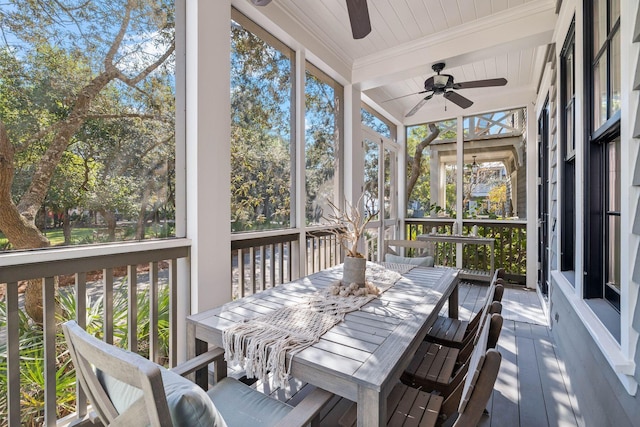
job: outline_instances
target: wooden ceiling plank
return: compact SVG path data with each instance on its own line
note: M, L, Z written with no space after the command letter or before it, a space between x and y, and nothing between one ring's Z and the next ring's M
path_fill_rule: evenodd
M425 0L425 4L432 23L433 23L435 31L438 32L443 31L449 28L447 24L446 17L445 13L439 0Z
M474 0L457 0L463 24L464 23L468 23L474 21L478 18L475 7Z
M463 23L460 11L457 0L440 0L441 7L444 12L447 23L448 28L457 27Z
M476 13L478 19L488 16L492 14L492 7L491 0L474 0L474 2Z
M446 62L449 69L458 65L482 60L506 52L544 45L550 41L553 33L556 16L552 1L527 5L496 15L410 43L355 60L353 70L353 81L361 83L364 90L395 81L421 75L428 71L433 63L440 61Z

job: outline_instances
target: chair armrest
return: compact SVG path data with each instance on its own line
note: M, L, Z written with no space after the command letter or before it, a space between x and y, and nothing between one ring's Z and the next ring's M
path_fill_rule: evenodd
M320 388L316 388L310 393L285 417L278 423L278 427L298 427L306 425L318 415L320 411L334 396L334 394Z
M216 360L221 359L224 355L224 349L220 348L215 348L178 365L170 370L174 372L181 376L185 376L192 373L201 368L205 367Z

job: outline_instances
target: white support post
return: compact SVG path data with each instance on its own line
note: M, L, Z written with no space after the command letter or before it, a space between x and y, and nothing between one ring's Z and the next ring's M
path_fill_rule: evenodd
M186 52L186 138L187 237L192 241L190 262L191 284L191 313L196 313L230 301L231 297L231 268L229 260L230 240L230 145L230 62L222 59L230 57L230 40L231 0L210 1L206 0L193 0L186 3L186 45L190 47Z
M464 181L463 182L464 167L464 118L461 116L457 116L457 139L456 162L457 166L456 171L456 220L458 233L462 235L463 215ZM458 268L462 268L463 260L463 245L460 243L456 243L456 265Z
M306 200L306 179L305 124L305 69L306 53L302 48L296 52L295 65L295 80L297 83L295 89L295 136L294 143L296 148L294 157L295 175L292 180L294 188L294 196L292 202L292 206L295 210L295 226L300 230L297 245L295 243L291 252L292 274L293 278L299 278L307 275L307 266L308 264L306 246L306 214L305 210Z
M527 143L526 147L527 153L527 161L526 180L527 184L526 205L526 216L527 220L526 229L527 240L526 249L527 254L526 269L526 285L528 288L535 289L537 284L538 258L538 237L537 210L537 175L539 164L537 153L537 122L535 109L531 103L527 107Z
M397 142L399 145L399 149L397 157L397 185L395 190L397 191L397 211L398 225L400 229L396 231L396 238L403 239L407 239L405 222L408 202L406 193L407 189L407 161L406 138L406 127L403 125L397 125Z

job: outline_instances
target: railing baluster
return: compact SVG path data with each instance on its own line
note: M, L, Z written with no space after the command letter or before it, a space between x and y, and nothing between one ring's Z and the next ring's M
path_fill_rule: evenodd
M255 256L255 251L254 247L249 248L250 276L250 281L251 293L254 294L256 293L256 279Z
M76 310L76 321L81 328L86 329L86 278L87 276L85 272L80 272L75 275ZM87 400L86 395L80 385L80 382L76 380L76 411L78 419L79 419L85 416L87 412Z
M103 296L104 310L103 315L104 335L103 340L109 344L113 344L113 268L107 268L103 270L103 277L104 283Z
M178 317L177 308L178 297L177 288L177 259L171 259L169 267L169 348L169 366L174 368L177 364L177 347L178 343L177 334Z
M7 324L6 323L7 339L7 371L8 393L7 397L8 423L8 427L19 427L21 422L20 415L20 362L19 319L18 286L18 282L11 282L6 284Z
M138 331L138 318L137 295L137 265L127 265L128 283L128 326L127 324L128 331L128 335L127 339L129 351L136 352L138 351L137 333Z
M260 275L261 289L264 290L267 288L266 285L266 281L265 260L265 246L263 245L261 246L260 247Z
M244 249L238 249L238 259L239 281L239 297L242 298L245 296L245 272L244 253Z
M149 358L156 363L160 363L159 356L159 346L158 342L159 338L158 330L159 304L158 294L159 290L159 267L158 262L151 262L149 265L149 299L150 303L149 320L150 325L149 340Z
M284 258L283 247L283 243L279 243L278 245L279 257L278 262L279 260L279 270L280 274L279 275L279 284L283 284L284 282Z
M43 310L44 356L44 382L45 386L44 395L44 425L48 427L52 427L56 426L57 419L56 412L56 326L55 317L55 288L54 277L45 277L42 282L43 302Z
M288 278L287 276L288 281L292 281L293 280L292 275L292 250L293 246L291 242L288 242L284 245L286 245L288 257L287 255L287 270Z
M270 281L271 287L275 287L276 286L275 277L275 246L274 244L270 244Z

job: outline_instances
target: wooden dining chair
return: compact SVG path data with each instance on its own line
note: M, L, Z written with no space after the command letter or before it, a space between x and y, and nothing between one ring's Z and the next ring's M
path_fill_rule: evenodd
M450 395L465 378L473 351L478 344L476 340L472 340L467 347L462 350L431 342L423 341L401 377L402 382L413 387L426 391L435 391L446 397ZM496 347L503 323L502 315L496 313L492 315L489 322L481 326L482 328L489 327L485 351Z
M487 291L482 309L476 313L470 321L455 319L439 315L436 321L427 334L426 340L444 345L449 347L462 348L466 346L475 335L478 327L488 314L501 313L502 307L501 301L504 291L503 284L497 283L500 269L497 269L487 289Z
M139 355L100 341L85 331L74 321L68 321L62 325L65 337L80 385L88 397L95 412L94 416L105 426L193 426L303 426L315 419L323 405L334 396L327 391L317 388L307 395L298 405L294 407L266 395L233 378L225 377L206 392L183 376L224 357L221 349L212 350L175 368L168 370Z
M481 419L494 387L501 363L501 354L495 349L485 350L489 335L489 328L486 324L486 333L482 333L469 363L469 369L464 379L448 397L422 391L402 383L395 384L387 399L387 426L418 426L431 427L445 423L454 427L475 427ZM349 427L356 425L357 406L353 403L340 420L340 426Z

